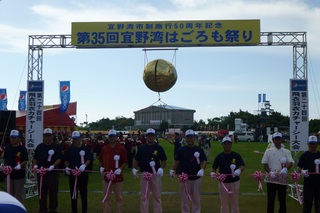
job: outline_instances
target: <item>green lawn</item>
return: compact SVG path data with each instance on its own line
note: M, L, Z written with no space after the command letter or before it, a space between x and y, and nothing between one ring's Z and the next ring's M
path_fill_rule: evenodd
M257 192L258 184L253 179L251 175L254 171L264 171L261 163L262 153L258 154L253 151L258 151L262 152L266 149L266 144L251 142L240 142L237 144L233 144L233 150L241 154L245 162L246 166L245 170L241 175L241 185L240 208L241 212L246 213L255 213L266 212L266 202L267 198L265 191ZM168 157L168 161L165 170L165 174L162 178L163 184L163 193L162 197L164 213L180 212L180 206L179 183L178 178L171 179L168 174L173 160L173 146L165 141L159 141L166 151ZM202 213L219 212L219 206L220 204L218 192L218 184L217 180L212 180L209 176L213 160L216 155L222 151L221 142L212 142L210 161L205 171L205 177L202 178L202 193L201 197ZM129 168L124 171L125 177L123 191L124 204L123 213L132 213L139 212L139 179L134 179ZM89 202L88 213L102 212L102 203L103 195L101 191L101 176L97 173L91 173L89 179L89 193L88 198ZM61 173L60 180L59 206L58 213L71 212L70 203L70 196L68 190L67 176ZM287 208L289 213L302 212L302 206L295 200L287 196ZM38 197L34 197L25 200L25 205L30 213L38 212ZM98 170L98 165L96 160L94 163L94 170ZM5 188L5 180L0 183L1 188ZM275 211L277 213L278 203L276 200L276 207ZM266 186L263 182L263 189L265 190ZM78 202L80 211L80 199ZM114 207L114 200L112 205ZM113 208L112 212L115 212Z

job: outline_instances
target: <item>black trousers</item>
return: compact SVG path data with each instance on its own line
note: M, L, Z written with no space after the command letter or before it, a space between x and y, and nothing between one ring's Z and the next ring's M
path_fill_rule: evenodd
M128 163L127 161L128 165L128 168L132 168L133 159L134 157L134 153L130 151L127 151L127 157Z
M272 183L267 183L267 213L274 213L274 205L276 194L278 195L279 205L280 207L278 212L281 213L286 213L287 211L286 206L286 202L287 186L285 185L276 184Z
M80 192L82 208L82 213L87 213L88 202L87 198L88 194L87 185L88 187L88 174L87 172L83 172L82 174L77 177L77 194L76 199L72 199L74 188L75 181L76 177L71 174L69 177L69 184L71 200L72 213L78 213L77 206L78 191Z
M39 212L41 213L48 212L55 213L57 209L58 205L58 197L59 177L59 173L56 171L49 171L51 172L46 172L46 173L42 178L42 185L40 186L41 181L40 180L40 175L36 175L38 176L38 180L39 200ZM49 207L47 207L47 193L49 196ZM40 192L41 194L41 200L40 197Z
M319 186L313 185L306 187L305 185L303 191L304 200L303 213L311 213L313 204L314 202L315 212L316 213L320 213L320 191Z

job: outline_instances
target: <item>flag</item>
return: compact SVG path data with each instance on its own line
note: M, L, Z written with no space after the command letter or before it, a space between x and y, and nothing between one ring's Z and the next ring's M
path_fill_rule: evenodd
M7 110L7 94L6 89L2 88L1 90L0 88L0 110Z
M61 102L60 107L60 112L66 112L68 108L70 100L70 81L60 81L60 98Z
M22 110L20 111L26 110L26 91L20 91L20 94L18 102L18 110Z
M262 102L261 101L261 94L258 94L258 103Z
M263 94L263 101L265 104L266 100L266 94Z

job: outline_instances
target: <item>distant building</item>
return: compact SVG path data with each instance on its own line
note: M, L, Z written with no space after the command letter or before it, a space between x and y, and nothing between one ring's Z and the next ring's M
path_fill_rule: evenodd
M169 105L160 105L156 106L151 106L134 112L135 117L134 121L135 123L135 127L141 129L146 129L150 127L153 128L158 129L159 125L164 121L168 122L169 126L174 126L174 128L180 128L183 126L189 126L193 125L194 117L195 110Z
M243 123L243 120L240 118L235 118L235 131L247 131L248 127L249 127L247 123Z

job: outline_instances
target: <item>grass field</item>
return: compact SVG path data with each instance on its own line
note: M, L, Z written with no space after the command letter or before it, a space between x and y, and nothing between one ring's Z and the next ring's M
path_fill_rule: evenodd
M240 186L241 194L239 201L240 205L240 211L243 213L255 213L266 212L266 201L267 199L265 191L257 191L258 186L257 182L253 180L251 174L256 171L261 171L264 173L261 163L262 153L268 145L255 142L240 142L237 144L233 144L233 150L241 154L246 165L245 170L241 175L241 182ZM160 144L164 147L168 158L167 165L165 169L165 174L162 178L163 187L162 204L164 213L180 212L180 205L179 182L177 177L173 179L169 177L168 173L173 161L173 146L167 142L160 140ZM218 184L217 180L212 180L209 176L213 160L216 155L222 151L221 142L212 142L210 160L205 171L205 177L202 178L202 193L201 197L202 213L219 212L220 202L218 192ZM123 192L124 204L123 213L139 213L139 206L140 199L139 192L139 179L136 179L132 176L130 168L125 170ZM100 174L98 172L90 174L89 178L88 213L102 212L102 203L103 195L101 189L102 187ZM70 195L68 189L67 177L62 173L60 174L59 199L58 213L71 212L70 201ZM302 212L302 206L295 200L287 196L287 213L297 213ZM25 200L25 205L29 213L36 213L38 209L38 197L34 197ZM98 166L97 161L94 161L94 170L98 171ZM1 181L0 187L5 190L5 181ZM275 212L278 212L278 203L276 200ZM114 198L112 204L112 212L115 212L114 207ZM80 200L78 200L79 212L81 212ZM266 190L266 186L263 182L263 189ZM254 152L259 151L260 153Z

